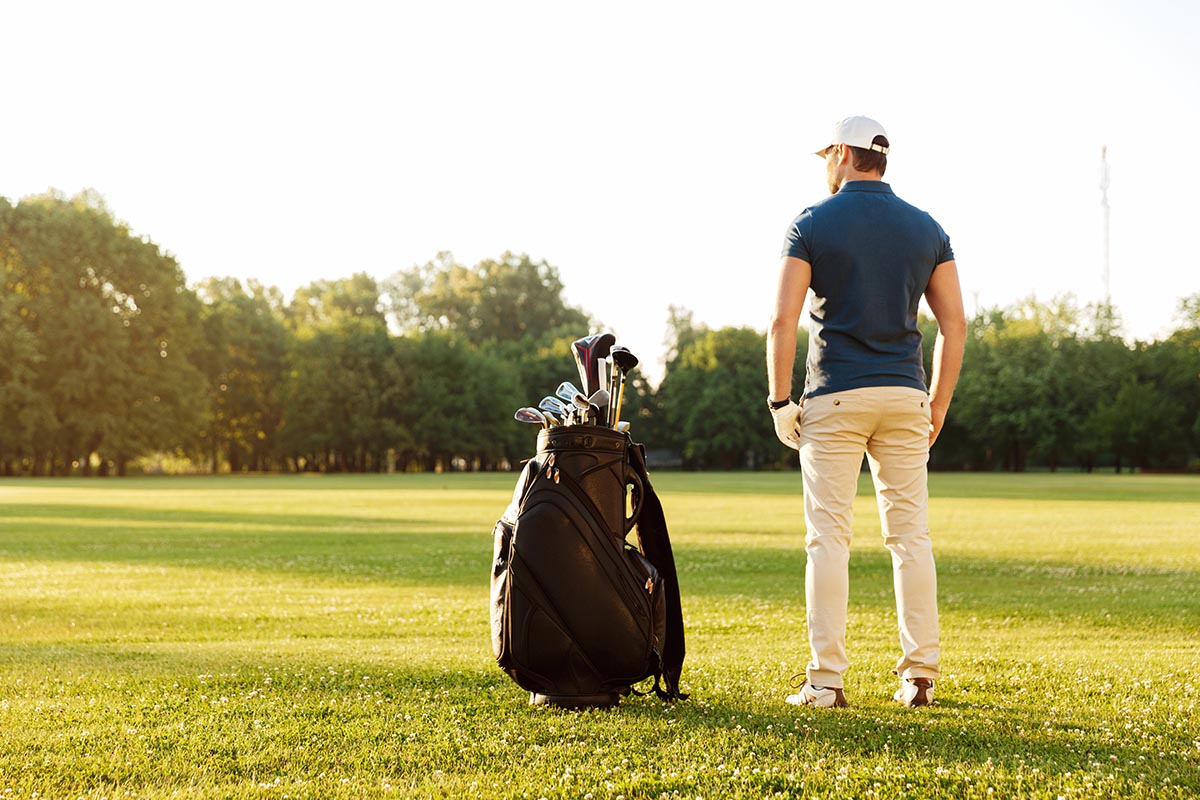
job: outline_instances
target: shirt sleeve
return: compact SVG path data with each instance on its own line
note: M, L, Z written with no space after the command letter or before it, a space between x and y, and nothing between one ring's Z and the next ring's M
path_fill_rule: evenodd
M939 246L938 255L935 261L935 265L956 259L948 236L939 224L935 222L937 232L939 239Z
M806 209L792 222L787 231L781 256L801 259L811 264L812 260L810 252L811 232L811 215Z

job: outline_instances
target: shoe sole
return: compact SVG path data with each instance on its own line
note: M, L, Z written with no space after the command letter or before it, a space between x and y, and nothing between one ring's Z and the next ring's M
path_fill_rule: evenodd
M795 695L790 695L785 699L788 704L804 707L823 708L845 708L849 705L844 696L840 694L836 696L832 705L828 706L819 705L812 701L805 702L803 698L808 697L802 693ZM802 698L795 701L791 697Z

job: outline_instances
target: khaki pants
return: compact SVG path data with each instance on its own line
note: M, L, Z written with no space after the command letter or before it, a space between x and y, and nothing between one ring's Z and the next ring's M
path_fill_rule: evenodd
M800 460L802 466L807 534L806 603L811 656L806 675L813 686L843 687L843 674L848 666L845 637L848 596L848 568L854 499L863 456L867 455L875 487L885 546L891 552L902 655L896 669L902 678L938 678L940 650L935 567L927 522L927 465L930 416L927 393L909 387L870 387L808 398L802 407Z

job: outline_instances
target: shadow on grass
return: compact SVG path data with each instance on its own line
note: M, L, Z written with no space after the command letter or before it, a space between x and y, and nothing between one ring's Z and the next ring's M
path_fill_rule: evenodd
M239 492L268 491L274 492L353 491L374 491L447 489L458 490L490 490L506 487L510 492L520 471L513 472L356 474L352 473L290 473L138 476L134 477L51 478L39 477L0 478L0 488L49 490L66 489L87 489L101 491L168 490L172 492L218 491Z
M0 541L0 561L101 562L211 569L400 585L487 589L492 555L491 518L460 522L448 533L445 521L417 514L400 517L173 510L63 504L0 506L0 515L31 520L10 525ZM945 611L1033 621L1087 618L1096 624L1116 626L1151 622L1156 629L1200 626L1200 570L1114 564L1085 564L1046 559L1026 560L956 555L939 558L939 594ZM788 544L676 546L676 557L686 611L690 600L748 599L770 604L802 604L806 554L798 539ZM886 610L894 606L890 557L882 547L856 552L850 563L851 601L855 608Z
M354 516L154 509L64 504L0 506L0 517L6 517L8 529L0 539L0 561L115 562L133 565L223 569L391 583L448 586L486 585L491 559L492 519L470 532L447 532L446 521L428 517Z
M1079 501L1175 503L1200 503L1200 475L1102 475L1065 473L931 473L928 481L931 498L959 498L1037 500L1061 502ZM775 495L799 497L801 493L801 477L798 471L761 473L749 472L720 473L663 471L650 476L659 495L717 494L740 495ZM870 498L874 492L870 474L864 473L859 476L858 497ZM663 503L670 510L668 496Z
M31 520L23 525L40 528L49 528L58 520L71 520L71 525L59 525L53 532L64 533L80 529L79 520L85 520L84 529L109 528L115 534L123 533L122 523L134 523L138 528L157 523L166 531L179 527L192 528L235 526L242 529L333 530L360 528L366 533L380 529L417 533L446 527L444 520L415 514L395 515L346 515L278 512L226 511L168 508L159 509L142 506L98 505L65 503L60 504L0 504L0 515L6 519L23 518Z

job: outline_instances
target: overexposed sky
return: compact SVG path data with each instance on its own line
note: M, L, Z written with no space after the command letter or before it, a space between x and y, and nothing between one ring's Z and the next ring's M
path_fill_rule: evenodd
M822 161L811 155L840 117L863 113L883 122L893 145L886 179L900 196L932 213L952 237L968 310L1072 292L1081 304L1103 299L1100 147L1109 146L1112 295L1130 336L1149 339L1169 329L1178 298L1200 291L1200 266L1190 239L1200 205L1193 187L1200 122L1200 4L1191 0L859 3L551 2L243 2L49 2L4 4L0 37L4 74L0 136L0 194L12 200L48 189L98 189L117 216L179 258L190 282L215 274L254 278L285 289L365 271L381 279L448 250L467 265L512 249L559 267L571 301L598 317L658 375L668 304L690 308L699 323L764 327L771 308L783 233L796 212L825 195Z

